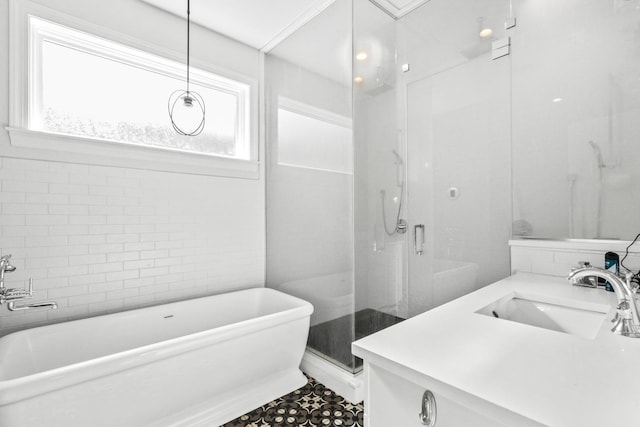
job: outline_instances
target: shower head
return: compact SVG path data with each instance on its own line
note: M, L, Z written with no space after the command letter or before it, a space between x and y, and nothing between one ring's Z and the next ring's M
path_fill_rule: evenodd
M395 159L395 164L399 166L403 165L403 160L402 158L397 151L398 150L393 149L392 152L394 154L396 161Z
M600 149L598 144L591 140L587 141L587 142L594 150L595 151L600 152Z
M587 142L591 147L596 157L597 163L598 168L605 168L606 166L603 160L602 153L600 146L598 144L591 140L587 141Z

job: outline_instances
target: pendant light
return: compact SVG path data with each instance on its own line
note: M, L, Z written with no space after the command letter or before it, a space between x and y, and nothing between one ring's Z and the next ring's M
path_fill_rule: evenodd
M168 102L168 110L173 128L178 134L188 136L197 136L203 131L205 124L205 106L203 98L197 93L190 90L189 60L190 54L190 0L187 0L187 58L186 63L187 67L186 82L186 90L176 90L170 96Z

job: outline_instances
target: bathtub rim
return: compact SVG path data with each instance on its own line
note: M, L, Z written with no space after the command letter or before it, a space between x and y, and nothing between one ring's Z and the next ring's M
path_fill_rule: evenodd
M202 331L197 332L142 346L23 376L5 380L0 379L0 406L7 405L89 380L99 378L203 348L214 343L227 341L233 338L309 317L313 311L313 307L309 302L273 289L260 287L179 301L138 309L143 310L199 299L214 298L218 295L238 294L250 292L260 292L275 293L285 296L298 304L285 310ZM25 333L30 330L62 325L99 318L103 316L92 317L32 328L6 335L3 339L15 334ZM37 390L33 390L33 382L41 382ZM106 316L116 316L126 311L103 315Z

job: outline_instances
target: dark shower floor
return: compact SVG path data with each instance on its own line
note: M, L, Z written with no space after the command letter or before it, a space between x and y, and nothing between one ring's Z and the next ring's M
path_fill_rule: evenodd
M405 319L372 309L364 309L355 313L312 326L309 331L308 346L311 350L325 358L330 359L352 372L356 372L362 369L362 359L352 356L351 349L351 342L391 326Z

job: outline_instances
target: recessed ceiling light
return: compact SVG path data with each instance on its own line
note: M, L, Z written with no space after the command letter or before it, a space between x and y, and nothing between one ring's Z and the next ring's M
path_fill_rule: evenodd
M563 98L561 98L557 97L559 98L555 98L551 101L554 103L558 103L563 101Z
M483 28L480 32L479 34L481 38L487 38L491 36L492 36L493 32L491 28Z
M363 82L364 81L363 77L359 76L357 76L353 78L354 82L359 84Z
M360 61L367 59L368 55L367 52L363 51L359 51L361 52L357 52L355 58Z

